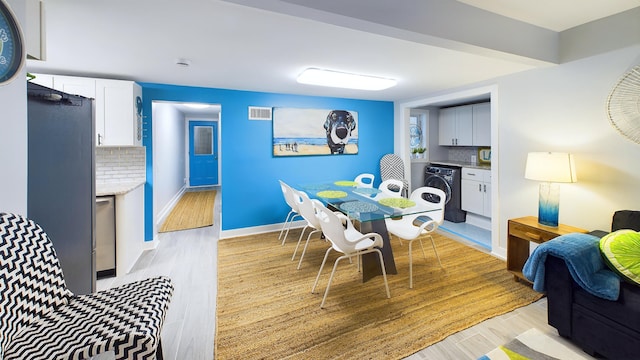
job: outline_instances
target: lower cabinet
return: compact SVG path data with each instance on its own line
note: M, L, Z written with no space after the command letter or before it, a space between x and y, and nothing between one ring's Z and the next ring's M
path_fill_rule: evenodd
M116 209L116 276L121 276L130 272L138 259L142 254L144 250L144 186L140 186L132 190L123 194L118 194L115 199Z
M490 170L471 168L462 168L461 195L461 206L463 210L487 217L491 217L491 174Z

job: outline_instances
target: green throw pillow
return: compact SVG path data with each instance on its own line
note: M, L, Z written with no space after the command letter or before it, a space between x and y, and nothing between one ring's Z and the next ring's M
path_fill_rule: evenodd
M626 229L613 232L603 237L600 241L599 245L602 256L606 263L612 270L620 275L625 279L640 286L640 232Z

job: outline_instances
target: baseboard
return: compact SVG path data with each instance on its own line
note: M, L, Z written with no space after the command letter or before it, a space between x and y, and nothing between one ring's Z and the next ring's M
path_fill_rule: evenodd
M161 211L157 214L158 216L156 220L156 229L162 226L162 225L170 213L171 212L187 189L184 185L174 196Z
M223 239L236 237L253 235L281 230L283 226L283 222L278 224L273 224L253 227L249 227L237 229L229 230L222 230L220 234L220 239ZM294 221L291 225L291 229L304 227L306 224L306 220L300 220L298 221Z
M479 215L467 212L466 222L467 224L479 227L483 229L491 231L491 218L489 218Z

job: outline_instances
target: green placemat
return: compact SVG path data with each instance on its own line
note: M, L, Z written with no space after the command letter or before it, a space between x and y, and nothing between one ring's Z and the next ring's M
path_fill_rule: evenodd
M411 207L416 205L417 204L413 201L405 198L385 198L378 201L381 205L397 208L406 208Z
M357 185L357 183L353 181L337 181L333 183L336 184L334 185L348 187L352 187Z
M316 194L317 196L325 198L342 198L347 196L347 193L343 191L329 190L325 190L327 191L321 191Z

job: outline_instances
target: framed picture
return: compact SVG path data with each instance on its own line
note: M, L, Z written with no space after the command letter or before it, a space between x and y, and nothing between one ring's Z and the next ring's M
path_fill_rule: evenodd
M478 159L479 163L484 164L491 164L491 148L478 148Z
M273 156L333 155L352 154L358 154L358 113L350 110L326 109L275 108L273 115Z

